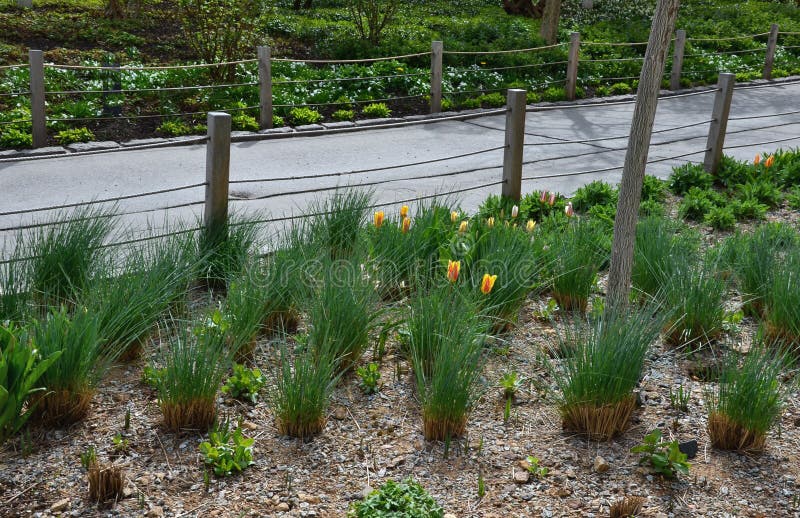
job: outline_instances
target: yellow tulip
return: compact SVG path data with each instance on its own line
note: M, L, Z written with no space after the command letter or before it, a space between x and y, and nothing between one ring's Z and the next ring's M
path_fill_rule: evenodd
M379 211L374 214L374 224L376 228L380 228L382 226L385 216L385 215L383 211Z
M459 217L459 213L456 211L452 211L450 215L451 221L452 223L456 223L458 221Z
M407 233L410 227L411 222L410 218L406 217L404 217L402 222L401 229L402 233Z
M526 225L526 231L531 232L535 229L536 223L534 220L528 220L527 224Z
M487 220L487 225L489 228L493 228L495 223L495 218L493 217L489 217Z
M403 205L400 209L400 214L401 218L403 218L407 217L409 212L409 208L407 205Z
M461 264L460 261L456 261L448 260L447 277L451 283L455 283L457 280L460 272L460 268Z
M491 275L487 273L483 276L480 289L483 294L488 295L492 290L498 275Z
M468 223L465 219L465 221L462 221L459 226L459 231L460 233L464 233L467 231L468 227Z

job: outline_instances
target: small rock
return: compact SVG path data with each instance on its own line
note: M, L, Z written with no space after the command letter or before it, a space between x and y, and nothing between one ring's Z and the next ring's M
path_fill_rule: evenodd
M164 516L164 510L159 506L154 506L147 512L146 517L151 518L159 518Z
M401 455L394 458L388 463L388 468L393 468L404 462L405 458L406 457Z
M65 511L68 507L70 502L68 498L61 499L50 506L49 510L52 513L59 513Z
M301 493L297 495L301 502L312 504L319 504L321 501L320 497L316 495L312 495L304 493Z
M361 498L366 498L368 497L371 492L372 494L373 488L369 485L367 484L362 490L360 494Z
M347 416L347 408L343 406L339 405L334 408L333 417L338 420L344 420Z
M520 484L524 484L528 482L530 477L530 473L526 470L515 470L513 478L515 483Z
M679 450L686 455L689 460L695 458L698 451L698 442L695 440L691 440L689 441L683 442L679 444Z
M606 460L601 456L597 455L594 460L593 467L595 472L599 473L603 473L609 470L610 466Z
M279 511L286 512L290 510L290 508L289 504L285 502L280 502L275 508Z
M530 463L526 460L528 459L520 459L517 464L520 468L526 471L530 470Z
M571 495L572 491L567 487L561 487L557 489L556 494L559 497L564 498Z
M256 430L258 429L258 425L249 421L245 421L242 423L242 427L248 430Z
M457 518L455 514L450 513L446 513L443 518Z

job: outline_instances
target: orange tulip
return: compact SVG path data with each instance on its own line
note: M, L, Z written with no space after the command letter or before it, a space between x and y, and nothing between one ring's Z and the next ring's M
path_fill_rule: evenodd
M771 155L766 159L764 164L766 168L770 168L774 163L775 159L774 155Z
M756 166L760 164L761 160L761 156L760 154L756 154L753 162Z
M483 276L480 289L483 294L488 295L492 290L498 275L491 275L487 273Z
M526 231L531 232L535 229L536 223L534 220L528 220L527 224L526 225Z
M573 207L572 202L568 202L568 203L565 208L565 213L567 217L571 217L574 215L574 211Z
M407 217L409 212L409 208L407 205L403 205L400 209L400 214L401 218L405 218Z
M382 225L384 221L385 215L383 211L379 211L374 214L374 224L376 228L380 228Z
M458 221L459 217L459 213L456 211L452 211L450 217L452 223L456 223Z
M493 228L495 223L495 218L493 217L489 217L487 220L487 225L489 228Z
M402 222L401 229L402 233L407 233L410 227L411 222L410 218L406 217L404 217Z
M448 260L447 277L451 283L455 283L458 279L461 264L460 261L456 261Z
M459 231L460 233L464 233L467 231L468 227L468 223L465 219L465 221L462 221L459 226Z

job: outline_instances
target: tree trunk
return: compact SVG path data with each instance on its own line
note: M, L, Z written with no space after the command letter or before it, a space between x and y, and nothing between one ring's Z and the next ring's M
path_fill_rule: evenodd
M647 48L640 77L619 194L619 199L615 221L607 294L608 306L627 305L630 289L636 229L641 197L641 193L661 82L664 72L666 58L676 21L680 0L658 0L653 20Z
M555 44L557 40L560 11L562 0L548 0L545 5L542 19L541 30L541 37L545 40L546 44L551 45Z
M547 0L540 0L534 4L534 0L502 0L504 10L511 15L520 15L535 18L540 18L543 12L544 6Z

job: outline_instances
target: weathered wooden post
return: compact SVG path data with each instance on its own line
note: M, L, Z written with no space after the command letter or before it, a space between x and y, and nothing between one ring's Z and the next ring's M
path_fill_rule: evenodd
M503 173L502 196L510 198L518 202L521 198L522 167L524 144L526 108L527 95L524 89L509 89L507 93L507 107L505 133L505 145L503 165Z
M42 50L29 50L30 84L31 106L32 133L33 145L36 148L45 146L47 142L46 121L44 69L43 54Z
M443 45L443 41L433 41L431 48L431 84L430 88L431 96L431 102L430 113L441 113L442 89L442 79Z
M768 38L763 77L765 79L772 79L772 71L779 32L779 28L778 24L772 24L770 30Z
M223 112L209 112L207 116L207 130L208 140L207 145L206 168L205 204L203 221L207 246L212 246L227 239L230 156L231 134L231 115Z
M712 115L712 120L710 124L705 156L704 161L704 169L711 174L716 174L722 156L735 80L735 74L731 73L720 73L718 79L717 91L715 96Z
M670 82L670 89L674 91L680 89L681 85L682 66L683 66L686 37L686 31L681 29L676 32L676 36L674 44L674 48L673 59Z
M271 50L269 46L257 46L260 111L260 118L259 125L261 129L273 128L273 103L272 86L271 63Z
M566 96L568 100L574 100L575 98L578 70L578 66L580 43L580 33L576 32L572 32L570 38L570 42L567 69L567 74L565 90Z

